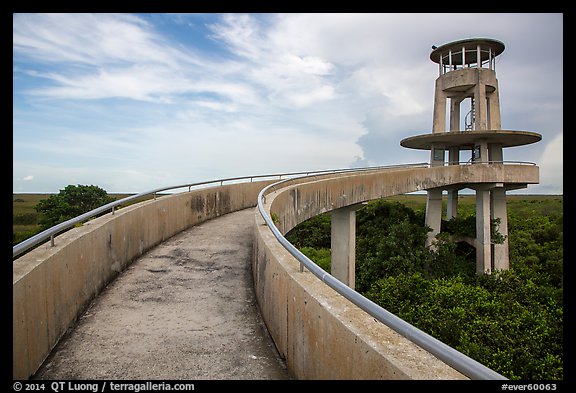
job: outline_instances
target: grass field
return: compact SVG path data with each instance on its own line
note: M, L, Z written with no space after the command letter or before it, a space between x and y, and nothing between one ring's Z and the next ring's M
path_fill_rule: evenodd
M525 214L531 213L548 215L561 213L563 209L563 195L508 194L507 197L507 210L521 211ZM419 210L425 210L426 204L426 194L406 194L385 198L388 200L400 202L416 211ZM475 211L475 195L471 194L466 194L458 196L458 205L459 215L463 212L470 213ZM443 195L443 211L446 212L447 195Z

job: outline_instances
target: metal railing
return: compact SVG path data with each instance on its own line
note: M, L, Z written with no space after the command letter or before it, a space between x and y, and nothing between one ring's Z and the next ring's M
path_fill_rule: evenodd
M506 380L507 378L424 332L398 317L360 294L343 283L321 268L301 252L282 235L267 212L264 207L266 194L292 179L288 179L271 184L260 191L258 198L258 209L264 220L276 238L289 253L311 272L330 287L373 317L409 340L418 345L461 373L471 379L495 380Z
M536 166L537 164L533 162L523 161L515 161L505 160L507 161L493 160L485 161L469 159L468 161L459 161L455 162L445 161L442 166L450 166L455 165L453 166L459 165L463 166L479 164L488 164L515 165Z
M166 187L155 189L126 197L99 207L83 214L63 222L45 230L13 246L13 260L27 251L49 239L54 247L54 240L57 235L62 233L68 229L93 217L94 217L110 211L113 215L116 207L141 198L152 196L156 199L156 195L161 192L183 188L188 188L188 192L194 187L202 186L212 184L218 184L222 186L224 182L247 181L251 182L255 179L276 178L282 179L282 177L303 175L303 177L314 175L352 171L375 170L383 167L368 167L364 168L352 168L294 172L237 177L206 181Z

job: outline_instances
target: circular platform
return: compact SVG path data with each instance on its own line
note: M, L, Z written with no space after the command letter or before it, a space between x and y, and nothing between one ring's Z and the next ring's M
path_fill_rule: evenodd
M499 144L503 147L512 147L525 145L537 142L541 140L542 136L536 132L507 130L480 130L476 131L458 131L435 133L424 134L406 138L401 141L400 146L408 148L426 150L430 150L433 143L435 146L447 148L457 146L461 149L472 149L478 142L483 141L492 144Z
M463 46L467 52L466 59L466 64L479 62L475 53L478 44L486 51L489 47L492 52L492 56L497 56L504 51L505 45L500 41L494 39L484 38L471 38L450 42L434 49L430 54L430 58L434 63L439 63L441 55L446 53L452 49L452 60L453 64L462 64L462 55L461 53ZM483 50L481 54L481 61L485 61L489 59L489 54Z

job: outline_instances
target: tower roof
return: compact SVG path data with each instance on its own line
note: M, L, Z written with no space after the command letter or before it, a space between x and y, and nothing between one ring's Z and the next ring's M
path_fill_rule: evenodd
M440 63L440 57L444 54L451 50L453 58L452 61L455 63L462 64L462 48L464 47L467 53L466 52L465 64L478 63L478 61L475 54L479 44L482 49L480 57L482 62L483 61L489 60L490 55L487 51L487 49L491 49L492 55L493 57L497 56L503 52L505 48L505 44L495 39L483 38L471 38L451 42L440 46L441 47L434 48L430 55L431 60L436 63Z

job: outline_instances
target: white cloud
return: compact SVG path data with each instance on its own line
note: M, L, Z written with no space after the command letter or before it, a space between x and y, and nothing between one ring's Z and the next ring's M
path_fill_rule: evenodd
M13 21L14 76L14 163L20 164L14 180L33 172L42 186L51 178L63 182L91 178L115 188L111 191L140 191L169 183L246 174L341 167L363 161L375 165L427 161L427 153L401 148L399 142L403 137L430 132L437 66L429 61L430 45L473 36L495 37L508 45L498 64L503 127L537 131L547 138L562 132L561 68L550 65L563 51L554 48L562 29L553 15L493 14L236 14L216 15L183 23L194 16L178 16L181 30L188 26L193 39L177 40L177 34L167 35L155 18L126 14L16 14ZM541 172L542 187L560 181L556 151L561 142L554 140L542 155ZM534 36L547 38L546 56L527 56L524 52ZM547 75L545 85L541 73L553 69L556 76ZM209 37L195 37L200 30L208 33ZM528 147L533 157L539 146ZM197 26L209 20L204 31ZM480 22L490 17L490 26ZM206 41L213 45L204 52ZM520 148L515 159L522 160Z
M125 68L105 69L99 70L95 73L86 75L72 75L68 76L52 73L43 76L59 84L58 86L33 89L29 90L29 94L45 97L67 99L99 99L115 97L131 98L136 100L165 102L169 101L169 97L182 91L183 81L167 70L140 66L133 66Z
M336 68L332 63L323 58L292 47L281 46L276 44L269 33L270 26L266 26L252 15L224 15L222 22L209 26L214 34L214 39L218 39L228 47L232 53L243 58L246 62L243 72L235 73L246 81L259 87L271 105L286 106L294 105L302 107L333 99L335 89L329 77Z
M67 99L88 99L123 98L164 103L187 99L190 94L214 94L213 101L225 100L251 106L269 99L268 104L306 106L333 98L334 88L321 78L332 73L333 65L316 56L293 54L270 46L255 18L247 15L229 15L224 17L224 23L212 26L216 38L227 44L237 54L248 56L248 64L229 59L211 60L201 59L173 43L167 42L147 23L132 15L95 15L89 14L65 15L26 15L15 15L14 30L14 52L19 55L67 67L63 70L48 72L22 69L21 72L51 81L53 85L31 88L27 94L50 98ZM210 106L215 109L221 107L217 102Z
M231 52L243 57L253 60L258 60L266 50L262 42L260 27L254 17L244 14L224 14L221 21L222 22L213 24L210 27L213 33L213 38L227 45Z
M31 181L35 178L34 177L33 175L29 175L22 178L24 179L21 180L26 181Z
M296 92L292 92L286 95L289 102L298 107L303 107L308 106L314 103L329 100L334 97L334 88L328 85L324 85L314 89L315 90L311 90Z
M95 66L134 63L144 63L161 64L174 68L183 62L194 63L194 57L174 49L154 31L153 27L137 16L126 14L15 14L13 25L13 46L15 54L51 63L69 62L90 67Z
M563 134L559 134L552 139L546 146L538 162L540 169L540 183L550 192L562 194L563 192ZM552 187L549 185L555 185Z
M171 102L175 96L188 93L210 92L229 96L230 84L212 80L218 73L218 66L207 60L201 60L189 50L184 51L173 43L168 42L149 25L138 17L125 14L18 14L14 16L13 41L14 52L18 59L29 58L44 62L59 71L45 72L21 69L26 73L49 80L53 85L33 88L27 93L44 97L64 99L98 99L122 97L137 100L163 102Z

